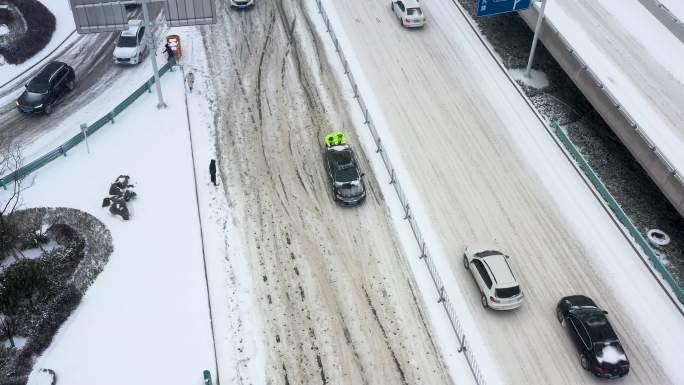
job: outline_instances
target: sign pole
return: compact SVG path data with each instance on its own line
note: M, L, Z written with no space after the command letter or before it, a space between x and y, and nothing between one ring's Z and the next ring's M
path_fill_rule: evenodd
M156 48L152 29L153 25L150 20L148 6L149 0L142 0L142 4L145 24L147 27L148 33L148 37L150 42L151 50L151 57L154 74L155 85L158 98L157 108L160 109L168 107L164 102L160 83L159 73L156 59Z
M531 50L529 57L527 66L525 76L529 78L530 76L531 68L537 45L539 34L544 16L545 12L545 8L548 0L542 0L542 3L540 12L535 29Z
M80 125L80 127L85 143L86 143L87 153L90 154L89 146L86 131L88 127L89 126L85 123L84 123Z

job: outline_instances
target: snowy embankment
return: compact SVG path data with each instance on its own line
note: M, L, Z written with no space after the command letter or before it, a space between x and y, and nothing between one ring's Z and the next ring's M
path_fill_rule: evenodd
M41 3L50 10L55 17L56 21L56 27L49 43L39 52L34 56L23 63L16 65L6 64L0 65L0 85L4 84L42 60L60 45L75 29L75 25L68 0L41 0ZM73 34L70 38L76 38L77 34Z
M684 45L644 7L637 0L621 1L619 5L600 2L574 2L550 1L546 10L546 16L617 100L666 157L676 170L684 170L684 152L680 151L684 144L684 113L681 107L684 102L684 68L681 64L684 59ZM683 16L682 5L671 7L673 13ZM665 5L669 7L682 2L669 0Z
M82 209L98 217L112 232L114 251L106 267L85 295L80 306L62 326L50 346L37 361L34 372L39 368L54 368L61 382L71 384L178 384L199 383L203 369L214 370L214 360L198 216L182 74L177 70L162 77L162 85L168 109L157 110L154 92L144 96L118 117L115 126L105 127L89 139L90 154L83 144L70 152L66 158L55 161L35 173L35 183L24 195L24 206L62 206ZM132 218L127 223L99 206L111 183L119 174L130 174L138 197L130 203ZM123 79L112 88L113 93L127 81ZM102 95L99 99L111 99L111 95ZM89 106L84 114L93 112Z

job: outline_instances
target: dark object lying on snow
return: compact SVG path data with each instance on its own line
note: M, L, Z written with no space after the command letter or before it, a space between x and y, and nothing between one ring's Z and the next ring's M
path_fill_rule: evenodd
M136 197L136 193L128 188L135 187L129 183L130 177L127 175L121 175L110 185L109 194L110 196L103 199L102 207L109 207L110 213L121 216L124 220L128 220L131 217L126 203Z

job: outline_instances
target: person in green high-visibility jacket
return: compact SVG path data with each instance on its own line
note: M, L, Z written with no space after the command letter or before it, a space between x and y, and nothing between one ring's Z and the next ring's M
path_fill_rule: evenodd
M330 133L325 136L325 142L327 146L332 146L336 144L335 134L334 133Z
M338 131L335 135L336 140L337 144L346 144L347 140L342 131Z

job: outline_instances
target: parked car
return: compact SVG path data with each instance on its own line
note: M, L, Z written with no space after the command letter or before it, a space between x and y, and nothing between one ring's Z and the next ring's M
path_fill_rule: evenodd
M74 89L75 85L75 74L73 68L62 62L56 61L52 61L40 70L37 75L26 84L26 89L20 96L16 102L17 109L21 112L26 113L41 113L50 114L53 110L54 105L65 93Z
M142 20L129 20L127 29L121 32L117 40L113 55L113 59L116 64L126 64L135 65L142 62L143 56L147 49L147 39L145 33L145 27Z
M354 206L362 203L366 195L365 185L363 179L364 174L360 171L354 152L348 143L326 146L325 155L326 166L335 201L343 205L350 206Z
M501 252L494 249L470 248L466 248L463 257L463 262L464 266L472 275L481 293L481 302L483 307L495 310L510 310L515 309L521 306L523 301L523 293L508 261L510 257Z
M422 11L418 0L400 0L391 2L391 9L399 19L401 25L408 28L423 27L426 22L426 18Z
M254 4L255 0L230 0L230 6L236 8L246 8L254 6Z
M593 300L583 295L574 295L562 298L559 302L556 309L557 317L562 326L566 328L579 352L579 357L581 366L595 375L604 378L619 378L628 374L630 365L623 348L618 338L606 316L607 312L599 308Z

